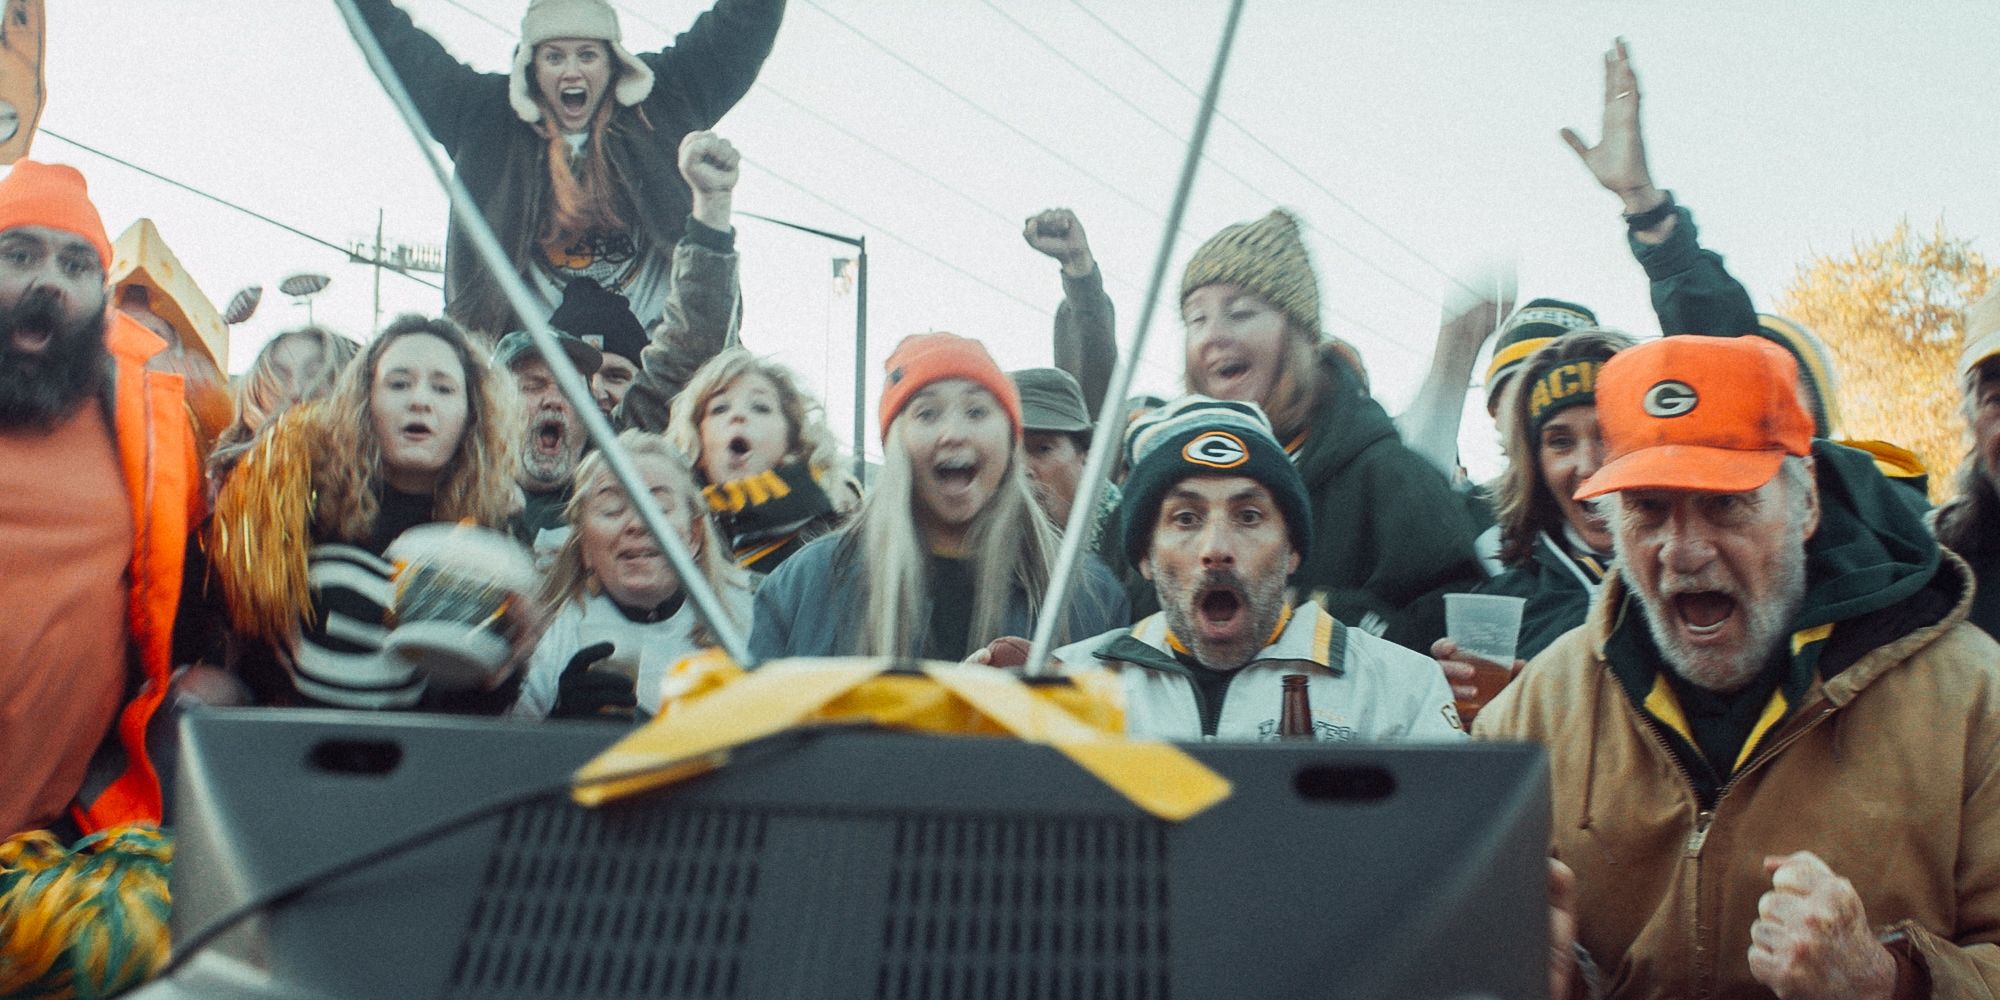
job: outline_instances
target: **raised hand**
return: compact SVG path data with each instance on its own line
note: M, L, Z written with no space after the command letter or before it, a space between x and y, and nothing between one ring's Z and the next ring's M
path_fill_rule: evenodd
M1654 186L1648 167L1640 124L1641 97L1626 42L1621 37L1605 55L1604 105L1601 140L1594 146L1586 144L1574 130L1565 127L1560 134L1602 186L1623 199L1626 214L1637 214L1656 207L1665 196Z
M740 155L730 142L711 131L696 131L685 135L679 147L679 170L696 195L728 194L734 190L740 175Z
M1468 350L1475 355L1482 344L1497 331L1500 322L1514 311L1517 294L1517 270L1514 260L1489 262L1453 275L1454 280L1446 286L1441 310L1440 351L1448 344L1459 350Z
M1032 248L1061 262L1064 272L1076 277L1086 276L1096 268L1083 227L1074 212L1068 209L1059 208L1045 210L1027 218L1022 235Z
M1896 986L1896 961L1871 928L1863 905L1852 884L1810 851L1764 858L1765 872L1772 878L1772 888L1760 898L1748 956L1751 975L1783 1000L1813 1000L1841 998L1860 1000L1889 1000Z

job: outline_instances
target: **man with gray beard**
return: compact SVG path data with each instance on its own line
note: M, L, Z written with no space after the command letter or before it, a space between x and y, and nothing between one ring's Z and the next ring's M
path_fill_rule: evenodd
M1965 621L1975 588L1965 562L1940 547L1867 454L1814 438L1792 356L1761 338L1670 337L1621 352L1599 372L1596 401L1607 461L1576 493L1607 505L1620 572L1606 584L1586 623L1543 651L1477 719L1476 736L1541 741L1550 752L1554 813L1552 855L1575 873L1557 898L1573 910L1576 944L1601 971L1604 996L1870 998L1991 995L2000 981L2000 645ZM1557 998L1586 994L1565 950L1551 970Z
M1173 740L1267 740L1277 738L1286 675L1305 677L1312 738L1321 740L1462 739L1451 693L1427 657L1341 623L1313 602L1292 604L1286 582L1311 544L1310 506L1303 481L1256 404L1187 395L1135 423L1126 447L1134 462L1122 496L1124 552L1134 568L1154 585L1162 611L1139 622L1055 651L1065 670L1105 668L1121 675L1127 732L1136 737Z
M511 373L518 393L523 428L518 479L526 500L514 534L534 552L537 569L546 569L570 531L564 513L572 493L574 472L588 440L580 418L556 384L552 371L525 331L515 331L502 338L496 347L492 364ZM587 381L603 363L601 351L571 334L552 330L569 359Z

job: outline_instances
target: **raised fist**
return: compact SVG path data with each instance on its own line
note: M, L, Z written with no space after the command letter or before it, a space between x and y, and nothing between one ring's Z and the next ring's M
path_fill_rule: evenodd
M679 150L679 170L696 195L718 195L731 193L739 180L741 156L729 141L710 131L689 132L682 140Z
M1068 273L1080 277L1089 273L1095 266L1083 227L1073 211L1059 208L1045 210L1027 219L1023 231L1024 239L1036 250L1057 260Z

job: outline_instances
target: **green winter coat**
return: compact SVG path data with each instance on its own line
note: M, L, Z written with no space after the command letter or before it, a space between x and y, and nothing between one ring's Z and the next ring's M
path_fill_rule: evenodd
M1465 501L1433 466L1402 443L1386 411L1360 388L1350 369L1329 354L1319 357L1324 386L1293 457L1313 504L1313 543L1292 580L1301 601L1313 600L1343 622L1427 654L1430 644L1444 634L1442 594L1470 589L1486 578L1473 547L1478 531L1467 514Z

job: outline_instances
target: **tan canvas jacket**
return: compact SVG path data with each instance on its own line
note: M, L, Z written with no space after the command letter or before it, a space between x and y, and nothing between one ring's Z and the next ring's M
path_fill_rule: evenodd
M1772 994L1751 977L1746 956L1759 898L1769 887L1762 859L1810 849L1855 885L1873 925L1906 932L1913 957L1928 973L1935 998L2000 996L2000 678L2000 645L1964 620L1972 598L1971 576L1963 562L1947 553L1943 570L1963 581L1956 606L1940 621L1871 650L1830 681L1820 680L1725 784L1711 811L1701 811L1689 780L1651 718L1641 713L1603 662L1605 643L1625 593L1620 579L1608 581L1586 624L1560 638L1478 717L1475 733L1484 738L1537 740L1549 747L1553 788L1552 854L1577 872L1579 940L1601 968L1606 996L1625 998L1769 998Z

